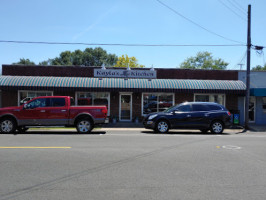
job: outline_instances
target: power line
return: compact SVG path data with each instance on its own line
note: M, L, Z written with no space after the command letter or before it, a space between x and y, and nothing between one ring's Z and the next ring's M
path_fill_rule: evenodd
M236 3L235 5L235 0L233 3L231 0L227 0L229 3L230 4L238 10L243 14L246 16L246 11L241 7L239 7Z
M229 38L223 36L212 31L211 31L197 23L186 17L178 12L174 9L164 3L159 0L155 0L158 2L162 5L170 10L184 19L188 21L198 27L210 33L226 40L237 43L241 44L245 44L244 43L239 41L233 40Z
M240 61L236 64L235 65L233 68L234 69L238 69L239 68L238 65L241 67L240 70L242 69L242 65L245 65L243 61L245 60L247 55L247 51L245 51L244 55L241 57L242 58L238 60Z
M25 44L35 44L54 45L77 45L96 46L133 46L152 47L202 47L200 46L205 47L203 46L209 47L207 46L214 47L234 47L245 46L247 45L241 44L221 44L223 45L217 44L131 44L113 43L87 43L79 42L81 43L71 42L52 42L34 41L23 41L5 40L0 40L0 43L6 43Z
M245 21L246 23L246 19L241 16L228 6L220 0L218 0L219 2L232 12L241 19Z
M245 12L247 11L235 0L232 0L237 6Z

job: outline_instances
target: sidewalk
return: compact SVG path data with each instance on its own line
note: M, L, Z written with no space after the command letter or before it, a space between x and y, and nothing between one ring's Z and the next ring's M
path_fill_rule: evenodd
M253 124L249 124L249 127L250 131L259 132L266 132L266 125L259 125Z

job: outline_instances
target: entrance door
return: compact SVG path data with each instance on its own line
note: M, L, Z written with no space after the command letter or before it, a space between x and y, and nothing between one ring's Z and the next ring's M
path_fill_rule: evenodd
M132 95L130 94L120 94L120 108L119 117L120 121L131 121L132 119Z
M255 105L256 101L254 96L250 96L249 105L249 122L254 123L255 121Z

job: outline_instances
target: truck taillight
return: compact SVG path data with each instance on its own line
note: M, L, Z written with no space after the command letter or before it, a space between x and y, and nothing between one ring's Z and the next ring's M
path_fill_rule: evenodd
M231 116L231 113L229 111L227 112L228 116Z
M107 109L102 109L102 113L107 114Z

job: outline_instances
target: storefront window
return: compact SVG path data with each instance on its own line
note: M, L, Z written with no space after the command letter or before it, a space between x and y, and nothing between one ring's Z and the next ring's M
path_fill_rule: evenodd
M18 105L21 105L25 103L33 98L41 96L52 96L53 94L53 92L49 91L19 91L19 98Z
M96 93L86 92L77 92L77 105L106 105L106 106L108 110L108 115L110 115L110 112L108 108L110 107L109 102L110 104L110 93L104 93L98 92L100 93L94 92Z
M163 111L172 106L173 106L174 101L173 103L174 95L172 94L155 94L157 93L151 94L145 94L144 92L143 97L143 113L144 115L147 114L154 112L159 112Z
M225 95L221 94L195 94L195 101L198 102L213 102L218 103L222 105L225 105Z

